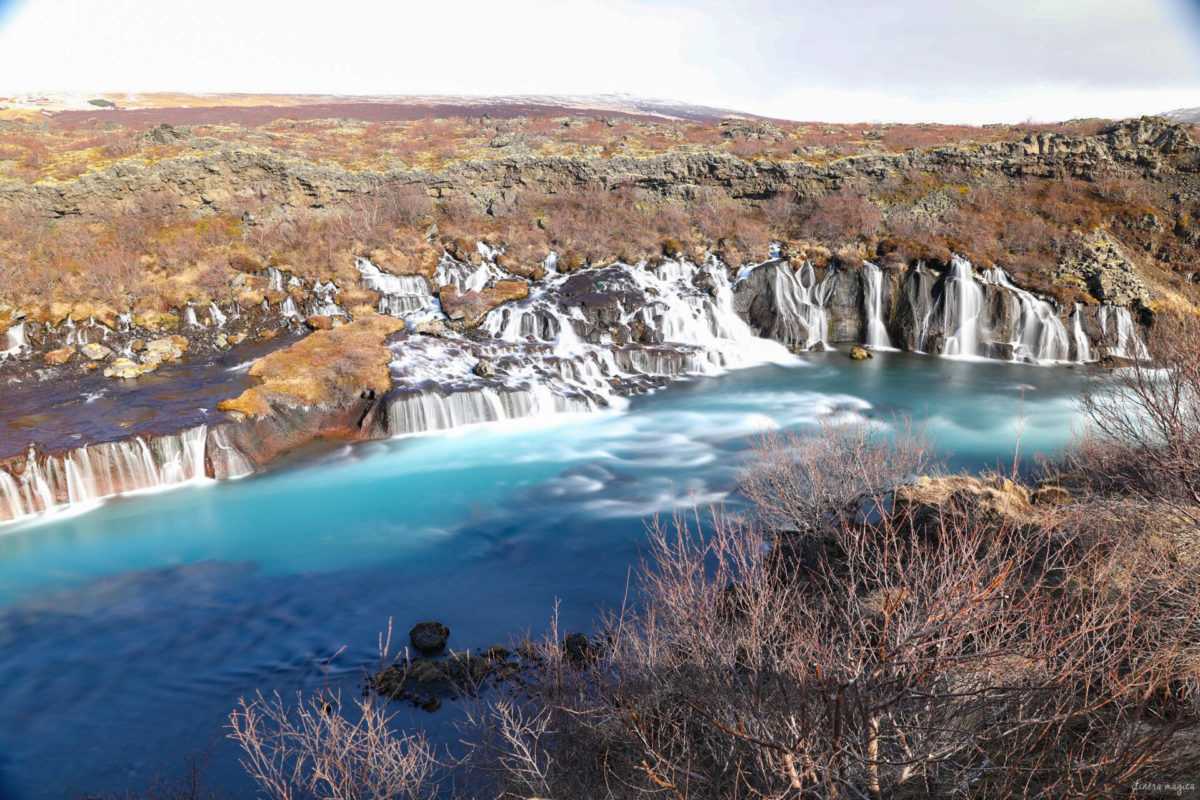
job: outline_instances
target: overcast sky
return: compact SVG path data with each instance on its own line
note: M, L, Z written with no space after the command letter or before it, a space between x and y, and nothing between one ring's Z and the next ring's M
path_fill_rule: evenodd
M705 104L794 119L990 122L1135 115L1200 104L1200 15L1197 0L607 0L416 0L312 2L301 0L0 0L0 91L147 91L490 95L622 93Z

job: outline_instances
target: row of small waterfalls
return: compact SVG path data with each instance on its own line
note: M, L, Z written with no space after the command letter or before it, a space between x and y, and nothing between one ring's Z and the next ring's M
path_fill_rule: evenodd
M532 284L529 297L493 308L478 327L458 333L448 328L434 288L453 284L460 292L479 291L509 276L495 263L496 252L481 245L478 265L444 257L432 277L388 274L363 258L357 264L364 285L379 294L378 311L406 319L408 332L391 345L393 385L377 435L403 437L477 424L621 407L627 395L660 387L674 379L795 358L794 353L852 343L879 350L900 349L965 359L989 358L1038 364L1081 363L1106 358L1147 359L1145 347L1128 308L1078 305L1066 310L1015 285L999 267L979 272L957 257L942 274L921 264L897 275L866 261L860 269L831 269L822 274L809 262L796 267L782 258L743 268L735 275L712 256L701 264L672 259L653 265L618 264L561 274L552 255L544 264L545 278ZM0 521L93 504L107 496L248 474L254 467L233 443L228 424L197 427L175 435L95 444L53 456L31 451L0 470ZM333 282L309 288L305 313L344 316ZM199 315L189 308L184 324L218 327L239 316L240 309L212 306ZM273 268L268 276L272 290L285 291L302 283ZM300 321L302 313L290 295L276 309L282 316ZM8 331L9 351L24 346L19 325Z

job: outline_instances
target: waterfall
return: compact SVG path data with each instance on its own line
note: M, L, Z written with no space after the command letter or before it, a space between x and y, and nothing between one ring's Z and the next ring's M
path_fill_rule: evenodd
M1123 306L1101 306L1099 314L1100 325L1106 339L1110 341L1113 333L1110 329L1110 322L1115 328L1117 341L1115 346L1109 346L1108 353L1112 357L1146 361L1150 360L1148 349L1137 333L1129 309Z
M294 299L290 295L280 304L280 314L287 318L296 319L300 319L300 314L296 306Z
M866 319L866 330L865 345L874 349L891 349L891 343L883 317L883 272L877 265L865 260L862 267L864 312Z
M434 299L425 278L419 275L395 275L384 272L366 259L360 258L356 262L364 286L379 294L378 312L385 314L400 317L420 311L428 311L434 304Z
M920 353L927 352L929 336L930 323L933 317L934 305L932 294L933 281L923 263L919 263L915 269L907 290L909 302L913 317L913 323L915 327L915 339L912 344L914 351Z
M807 260L794 272L786 262L779 261L749 266L739 271L738 281L744 280L757 269L770 269L772 274L771 281L777 319L774 329L769 332L771 338L793 348L810 349L825 342L828 326L824 293L828 287L825 282L817 283L815 267Z
M480 251L485 259L481 265L476 266L458 261L444 254L435 271L433 279L436 286L453 285L459 292L480 291L496 281L508 276L492 260L494 253L481 244Z
M311 296L306 305L306 316L346 316L346 312L337 304L335 299L339 289L332 281L324 282L317 280L312 287Z
M209 307L209 315L210 325L217 327L223 326L227 322L227 317L215 302L210 302Z
M1083 331L1081 318L1082 316L1080 303L1076 303L1071 317L1072 321L1072 336L1075 348L1075 360L1078 362L1087 362L1093 360L1089 339Z
M652 269L616 263L586 276L552 273L525 298L493 309L478 328L489 337L411 337L393 346L393 392L388 401L388 425L392 435L406 435L469 425L592 410L624 403L622 394L661 386L666 380L684 375L712 374L729 367L791 359L778 343L755 337L747 324L734 312L731 285L724 266L712 258L700 265L684 260L663 262ZM587 280L620 289L611 296L618 307L590 313L574 292ZM613 332L639 329L652 332L653 342L631 342ZM471 368L481 361L492 365L483 378Z
M28 347L26 335L25 324L22 322L14 325L9 328L6 333L7 349L0 351L0 358L5 358L12 355L17 355L24 349Z
M944 356L975 357L979 354L977 325L983 302L983 291L974 278L971 263L955 255L951 263L950 273L945 282L943 301L944 329L953 332L945 341Z
M206 479L206 457L210 442L210 429L202 425L177 434L148 439L139 436L131 439L85 446L60 455L43 456L31 448L24 461L0 470L0 520L10 520L67 507L95 503L106 497ZM229 443L220 427L213 429L214 442L224 455L221 477L245 474L251 470L248 460Z
M246 456L234 445L229 436L230 426L220 425L209 429L206 450L206 456L213 478L222 479L242 477L254 472L254 466Z
M202 327L197 318L194 307L189 304L185 308L185 317L184 324L191 327Z
M1035 363L1050 362L1063 362L1069 360L1069 342L1068 335L1055 307L1048 302L1014 285L1008 273L998 267L993 267L983 273L983 283L1004 291L1016 311L1017 319L1012 340L1013 358Z
M388 430L394 435L408 435L441 431L474 424L505 421L544 415L593 410L594 406L585 398L559 395L550 390L548 386L535 384L523 389L503 390L490 387L483 387L444 394L433 392L422 392L400 395L392 399L388 407Z

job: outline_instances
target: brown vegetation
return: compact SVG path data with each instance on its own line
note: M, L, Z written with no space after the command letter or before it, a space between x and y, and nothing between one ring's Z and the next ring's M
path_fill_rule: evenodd
M1086 523L1087 516L1034 509L1023 489L1004 481L994 490L973 479L924 481L915 490L876 494L845 507L840 495L800 532L775 536L773 549L763 550L763 529L717 512L707 536L686 519L654 530L643 606L612 618L600 634L597 663L581 671L551 640L527 701L495 700L486 716L479 759L502 778L501 796L824 797L1094 797L1129 791L1135 782L1183 776L1197 759L1198 569L1182 569L1167 550L1144 538L1127 541L1120 526ZM858 487L887 478L888 451L857 427L837 441L815 440L798 453L782 440L766 442L751 472L789 458L796 472L821 471L846 449L866 455ZM794 495L769 494L768 519L786 504L810 509L813 498L793 482Z
M388 368L392 355L384 344L386 337L404 328L402 320L380 315L371 315L330 330L319 330L286 348L271 353L252 364L249 374L262 382L232 399L221 401L219 410L237 412L249 417L266 417L277 407L341 406L362 393L383 396L391 387L391 377Z
M344 290L343 306L373 305L374 297L358 288L354 257L380 255L384 269L412 274L431 272L444 246L482 240L505 249L505 269L522 278L536 278L549 251L555 249L568 265L658 258L669 240L672 255L718 254L732 266L766 257L771 240L780 241L792 256L837 252L850 263L865 257L898 264L920 259L942 262L959 252L983 266L1000 263L1025 285L1066 302L1090 302L1082 281L1069 282L1052 270L1096 229L1108 231L1143 266L1155 266L1181 297L1192 293L1183 279L1197 269L1200 209L1167 186L1115 168L1078 178L987 176L947 168L934 172L908 171L868 182L849 180L833 191L810 190L803 198L790 188L772 197L734 197L718 187L696 186L685 200L627 182L582 185L549 193L513 188L484 199L427 186L417 171L317 208L279 207L265 189L187 209L165 192L148 193L85 215L49 219L19 205L0 214L0 301L24 310L36 322L93 316L110 324L123 311L148 324L188 302L262 302L265 289L236 275L276 265L308 280L333 280ZM1048 132L1091 135L1101 128L1098 121L1050 126L881 126L727 120L719 123L574 116L508 117L450 116L388 121L278 119L255 128L226 124L163 132L105 123L9 123L0 138L0 180L51 184L121 164L134 170L167 158L204 157L216 146L266 151L310 164L357 170L440 170L456 162L532 156L602 159L713 151L753 161L793 161L819 165L839 157L953 145L968 148Z

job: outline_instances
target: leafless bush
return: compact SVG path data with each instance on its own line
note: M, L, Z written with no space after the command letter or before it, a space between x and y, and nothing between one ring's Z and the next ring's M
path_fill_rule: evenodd
M242 764L265 795L273 800L303 800L310 797L325 800L396 800L434 797L438 763L433 750L422 734L395 734L390 725L391 719L382 700L373 695L357 700L348 717L337 693L319 692L306 700L299 696L296 708L289 708L278 694L242 702L230 717L231 737L243 750Z
M867 238L879 232L882 221L882 215L878 207L866 197L847 188L808 200L801 204L799 215L799 225L802 233L825 242L838 243Z
M894 436L884 427L872 422L858 419L848 422L822 418L815 436L795 431L767 433L755 450L752 463L742 476L740 488L750 501L756 515L767 529L801 533L814 533L829 527L849 506L890 488L901 481L928 472L941 462L933 443L911 419L900 417L898 421L899 434Z
M1200 319L1191 316L1160 319L1149 344L1153 362L1138 362L1112 373L1082 393L1081 404L1089 424L1069 457L1067 466L1097 491L1157 505L1167 504L1195 527L1200 527Z
M493 767L504 777L501 796L734 798L1097 797L1129 792L1137 781L1169 779L1196 763L1198 578L1146 539L1127 540L1118 529L1075 530L1051 513L1031 523L1032 508L1021 496L959 479L937 500L914 492L896 493L894 505L877 521L842 516L836 546L825 549L801 576L779 557L761 528L716 512L710 520L680 518L651 532L652 559L640 577L642 604L606 621L594 664L581 668L549 636L526 699L494 704L486 740ZM820 507L798 496L783 507ZM800 480L778 491L809 491Z

